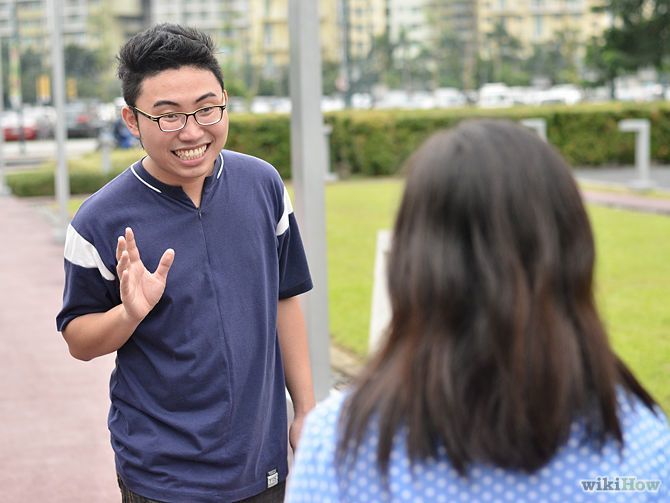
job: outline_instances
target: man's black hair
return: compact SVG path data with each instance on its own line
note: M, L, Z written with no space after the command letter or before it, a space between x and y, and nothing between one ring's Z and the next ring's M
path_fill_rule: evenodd
M141 91L141 86L144 79L169 69L177 69L187 65L211 71L224 89L224 80L220 66L215 56L215 44L209 35L197 29L168 23L163 23L151 27L135 35L123 45L117 58L118 62L118 76L121 81L123 98L128 105L134 106L137 98Z

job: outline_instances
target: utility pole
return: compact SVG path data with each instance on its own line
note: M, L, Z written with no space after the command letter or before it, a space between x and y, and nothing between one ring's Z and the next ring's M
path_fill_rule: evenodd
M50 23L51 41L52 75L53 90L52 95L56 111L57 120L55 126L56 151L57 165L55 180L55 191L58 204L58 222L56 230L56 239L64 242L67 226L69 222L69 211L68 207L70 196L70 187L66 153L66 148L67 135L65 115L65 80L64 59L62 35L62 11L61 0L47 0Z
M4 196L9 195L10 191L6 185L4 172L5 170L4 145L4 129L0 126L0 196ZM2 117L4 113L4 97L2 63L2 39L0 36L0 125L2 124Z
M17 5L18 0L14 0L11 20L13 28L9 46L9 91L10 105L17 111L18 133L18 139L20 146L20 152L25 155L26 151L23 108L22 97L21 70L20 57L20 38Z
M291 115L291 166L295 192L296 214L299 218L305 243L305 248L314 285L314 289L303 297L316 399L321 400L329 395L331 384L330 340L329 335L325 218L325 186L326 161L323 118L320 105L322 92L321 61L319 30L318 1L310 0L289 0L290 71Z
M351 108L352 104L352 96L353 92L352 85L351 58L350 20L350 0L341 0L341 22L342 52L341 80L345 103L346 108Z

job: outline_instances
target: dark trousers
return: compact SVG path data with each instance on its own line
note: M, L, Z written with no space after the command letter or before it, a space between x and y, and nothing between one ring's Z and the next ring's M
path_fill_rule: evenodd
M283 503L285 491L285 481L284 481L271 488L270 488L259 494L243 500L240 500L239 503ZM117 477L122 497L122 503L161 503L161 502L143 497L134 493L127 488L119 477Z

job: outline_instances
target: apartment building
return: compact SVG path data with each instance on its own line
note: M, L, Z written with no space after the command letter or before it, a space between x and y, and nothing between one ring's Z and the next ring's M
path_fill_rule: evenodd
M169 2L154 0L148 0L147 12L146 17L149 24L168 22L197 27L210 35L221 51L221 61L235 65L248 61L250 54L250 33L253 19L249 11L249 0L173 0Z
M374 39L386 33L388 26L388 0L339 0L339 11L338 22L341 27L342 36L346 36L348 40L343 40L343 44L348 42L348 55L349 59L363 60L369 53L372 47Z
M131 34L140 29L145 23L144 14L145 0L61 0L63 45L76 44L92 49L103 48L110 51L117 47ZM50 49L50 36L48 19L51 15L47 0L0 0L0 38L14 41L23 49L31 48L48 56Z
M431 28L428 17L427 0L387 0L388 31L390 40L397 45L398 49L404 59L416 57L421 50L431 38Z
M478 2L474 0L427 0L425 5L427 21L430 27L427 44L430 47L440 47L440 39L446 36L451 37L459 44L459 54L462 59L463 72L462 81L465 88L471 88L474 84L474 77L479 51L478 20Z
M279 68L288 66L290 54L290 45L288 10L288 0L247 0L250 25L249 45L251 52L251 60L254 66L261 68L266 76L270 76ZM338 0L319 0L319 11L322 60L327 61L340 61L342 50L342 42L338 19Z
M555 40L559 34L571 34L578 42L586 42L593 36L600 34L611 24L610 14L592 11L593 6L602 4L601 0L478 0L478 30L480 43L485 49L489 43L486 35L495 31L496 26L502 26L511 35L519 40L523 48L529 50L533 45Z

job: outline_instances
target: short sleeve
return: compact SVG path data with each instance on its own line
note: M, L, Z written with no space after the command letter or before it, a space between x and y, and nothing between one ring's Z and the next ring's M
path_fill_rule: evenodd
M56 320L57 329L62 332L71 320L82 315L98 312L105 312L120 303L116 277L107 260L102 255L109 255L109 251L97 249L91 238L87 238L71 224L68 228L64 250L64 260L65 280L62 309L58 314Z
M281 217L277 225L276 232L278 243L279 267L279 299L292 297L308 291L312 288L312 282L298 226L287 190L283 186L283 209Z

